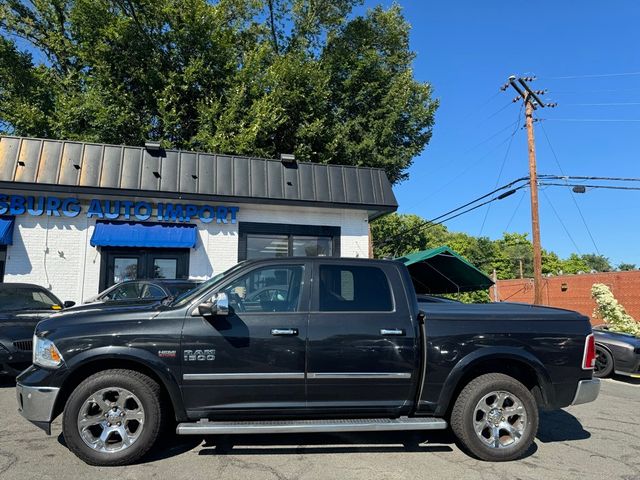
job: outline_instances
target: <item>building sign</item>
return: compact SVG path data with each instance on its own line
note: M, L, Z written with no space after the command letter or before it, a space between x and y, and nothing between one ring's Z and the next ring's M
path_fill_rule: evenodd
M143 201L91 199L85 214L89 218L116 220L117 219L144 221L154 219L160 221L189 222L193 219L197 219L204 223L210 223L214 220L218 223L236 223L239 206L228 206L181 204L165 202L154 203ZM39 197L16 195L0 195L0 214L17 215L26 214L36 216L44 215L56 217L63 216L73 218L81 214L83 209L81 201L77 198Z

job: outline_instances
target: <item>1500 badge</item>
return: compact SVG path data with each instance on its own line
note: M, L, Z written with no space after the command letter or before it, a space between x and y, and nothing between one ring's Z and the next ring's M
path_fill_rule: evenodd
M202 350L183 350L184 358L184 362L195 361L211 361L215 360L215 349L206 349Z

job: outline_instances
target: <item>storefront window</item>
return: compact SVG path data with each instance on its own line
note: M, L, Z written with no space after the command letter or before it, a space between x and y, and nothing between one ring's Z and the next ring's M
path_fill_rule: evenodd
M292 242L292 256L332 256L332 239L329 237L316 237L294 236Z
M177 259L173 258L167 259L163 259L155 258L154 261L154 273L153 271L154 278L167 279L177 279Z
M128 280L133 280L137 279L138 265L138 259L134 258L119 258L117 256L114 260L114 283L117 283Z
M189 277L189 249L173 249L151 248L146 249L136 248L111 248L105 247L101 248L102 258L100 291L118 283L129 280L154 279L185 279Z
M247 235L247 259L261 259L283 257L289 257L288 236L284 235Z
M241 222L239 228L239 240L238 261L271 258L311 256L340 256L340 227L329 226L257 223Z

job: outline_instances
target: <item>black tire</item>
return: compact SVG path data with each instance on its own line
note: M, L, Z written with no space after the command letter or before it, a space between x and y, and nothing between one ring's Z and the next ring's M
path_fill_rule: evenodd
M65 441L69 449L77 456L87 464L97 466L119 466L132 464L145 455L154 445L164 427L166 415L161 389L157 382L140 372L123 369L112 369L103 371L90 376L77 386L68 398L64 411L62 428ZM133 394L139 400L144 413L144 420L141 431L136 439L130 445L119 451L105 452L96 451L86 444L79 430L78 419L82 408L86 406L86 401L100 390L116 388L125 389Z
M478 459L495 462L515 460L522 457L531 446L538 429L538 409L534 396L522 383L507 375L496 373L491 373L477 377L466 385L460 393L456 400L452 411L450 424L454 433L462 445L463 449ZM520 436L511 444L502 445L501 439L503 430L497 435L499 446L491 446L487 444L491 439L482 440L474 427L474 423L478 418L476 408L486 396L490 395L494 392L504 392L515 397L524 409L524 415L517 419L518 415L509 416L502 414L509 421L520 421L519 426L523 429Z
M594 376L598 378L604 378L610 376L614 369L614 361L613 357L609 351L605 348L601 346L596 344L595 351L596 355L596 359L594 369Z

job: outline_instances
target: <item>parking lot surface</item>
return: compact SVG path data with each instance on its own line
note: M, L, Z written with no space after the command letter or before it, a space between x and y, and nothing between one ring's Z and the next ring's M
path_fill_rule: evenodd
M81 478L158 479L273 479L282 480L327 479L416 479L420 478L465 479L611 479L640 480L640 382L620 377L604 381L597 402L542 414L539 434L527 457L516 462L493 464L473 460L458 449L449 433L432 432L416 437L411 434L285 435L196 438L171 438L142 463L129 467L101 468L87 466L65 448L59 419L54 423L52 436L48 437L21 417L17 412L13 384L5 380L0 385L0 479L76 479Z

